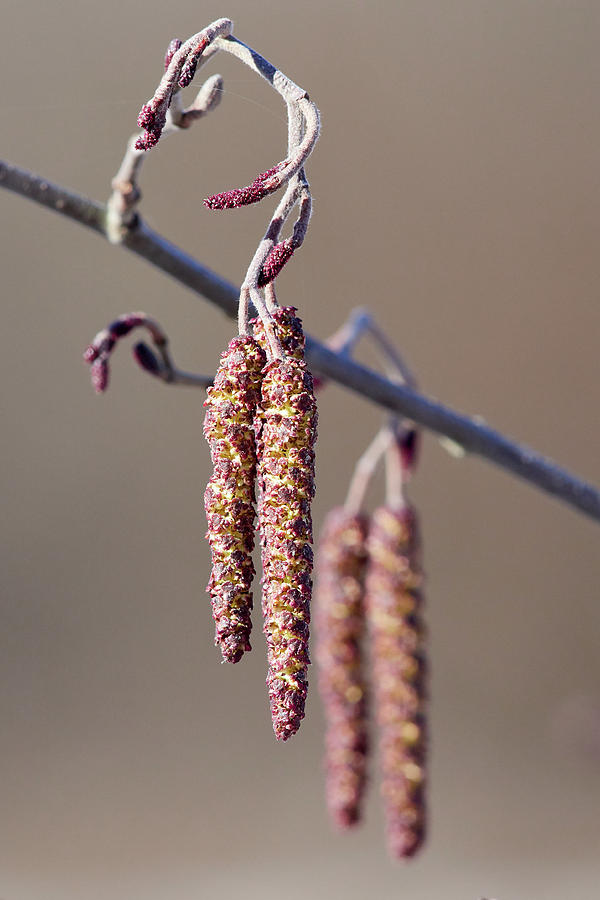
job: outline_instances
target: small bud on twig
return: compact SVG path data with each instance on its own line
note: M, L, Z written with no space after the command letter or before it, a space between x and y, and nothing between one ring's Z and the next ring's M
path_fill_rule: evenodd
M284 266L292 256L296 248L293 244L292 238L289 238L279 243L272 248L263 265L258 278L258 287L264 287L278 276Z
M160 363L157 358L150 348L144 342L139 342L131 349L135 360L141 368L153 375L159 376L161 369Z
M92 342L86 349L83 355L86 362L92 364L91 373L92 384L96 392L103 392L107 389L109 380L109 359L116 345L121 338L127 335L134 329L143 326L149 330L157 346L162 347L166 346L166 337L158 324L143 312L124 314L115 320L97 334Z
M401 458L401 464L405 474L405 478L409 477L414 471L418 462L421 444L421 435L417 428L411 428L400 433L397 440L399 453Z

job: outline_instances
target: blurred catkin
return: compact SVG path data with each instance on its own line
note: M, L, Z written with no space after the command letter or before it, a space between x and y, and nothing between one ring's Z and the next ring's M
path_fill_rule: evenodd
M328 808L333 821L341 828L350 827L359 821L366 778L368 743L366 709L367 699L361 645L365 625L363 587L366 553L367 518L354 514L340 507L331 511L325 520L317 554L317 579L315 595L316 639L316 656L319 673L319 686L325 710L326 726L326 791Z
M312 563L312 523L310 507L314 492L314 445L316 438L317 414L311 377L302 358L303 338L300 321L293 315L297 355L269 362L263 372L261 409L256 419L257 451L258 455L259 511L263 572L262 604L268 657L267 683L274 730L278 739L286 740L297 731L303 716L308 684L307 679ZM284 348L290 353L294 352L286 337L281 319L289 311L282 310L275 313L276 329ZM264 339L264 333L255 326L257 341Z
M238 662L245 651L251 649L250 640L252 600L251 587L254 571L251 554L254 544L256 450L253 424L260 391L265 354L252 337L239 336L233 339L222 356L213 386L207 392L204 433L210 447L214 471L205 493L205 507L208 525L207 538L210 544L212 557L212 570L207 590L211 593L213 615L216 626L215 643L220 647L225 661Z
M425 770L426 736L425 706L426 700L424 642L424 628L421 615L422 610L420 547L417 517L414 509L408 506L400 509L381 507L374 512L367 542L369 561L365 587L365 600L370 630L377 719L380 731L380 754L382 770L382 793L386 814L388 847L392 856L402 858L413 856L422 844L425 834Z

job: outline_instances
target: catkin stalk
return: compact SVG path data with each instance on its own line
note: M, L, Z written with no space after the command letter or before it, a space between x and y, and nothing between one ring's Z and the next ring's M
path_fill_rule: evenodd
M316 637L316 657L319 670L319 686L325 710L326 726L326 793L328 809L332 819L339 828L347 828L359 822L365 785L368 747L367 720L367 694L361 647L365 623L363 587L366 553L367 519L337 507L329 513L324 523L317 558L317 582L315 595Z
M426 701L424 642L424 628L421 616L422 608L420 550L417 517L414 509L408 506L400 509L381 507L373 515L368 540L369 563L365 588L366 606L372 640L372 655L377 719L380 731L380 752L382 771L382 792L386 814L388 847L392 857L401 858L412 857L423 843L425 832L425 773L426 737L425 705Z
M208 525L207 538L211 546L212 570L208 586L216 628L215 642L221 649L224 661L235 663L251 648L250 641L252 600L251 585L254 573L252 558L254 540L256 452L255 448L254 421L265 360L265 354L252 337L240 336L233 339L222 356L213 386L207 392L204 434L209 444L213 463L213 473L205 493L205 507Z

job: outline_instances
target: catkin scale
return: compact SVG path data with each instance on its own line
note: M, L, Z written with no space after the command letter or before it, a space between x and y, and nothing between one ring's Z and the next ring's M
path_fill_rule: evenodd
M310 662L308 649L313 556L310 504L314 494L314 445L316 438L317 413L311 376L303 360L304 339L300 322L290 308L275 311L276 332L290 356L269 362L263 372L261 407L255 423L258 462L259 510L263 572L262 604L268 659L267 683L274 731L278 739L286 740L297 731L303 716L308 684L307 669ZM255 337L260 342L265 340L262 324L255 323Z
M251 587L254 571L251 554L254 544L256 450L254 436L254 418L260 395L261 374L265 361L265 354L252 337L240 336L233 339L222 356L213 386L207 391L204 433L209 444L213 463L213 474L206 489L204 500L208 527L207 538L211 546L212 568L208 586L216 628L215 643L220 646L224 661L238 662L244 652L251 649L250 641L252 600Z
M368 747L367 720L367 693L361 649L364 627L363 578L367 558L366 549L367 519L337 507L329 513L323 526L317 559L317 580L315 597L316 637L316 656L319 673L319 686L326 717L326 751L325 756L327 805L332 819L339 828L347 828L359 822L365 785Z
M420 549L417 517L414 509L408 506L400 509L382 507L374 512L367 542L369 558L365 587L365 600L371 636L376 715L380 731L380 755L382 771L382 793L386 815L388 847L392 856L399 858L411 857L418 851L425 837L426 667L424 652L424 629L421 613L422 607Z
M305 338L300 318L296 314L296 307L289 306L287 307L279 307L272 312L276 333L286 356L294 358L300 361L304 361ZM252 319L254 337L262 347L266 349L266 340L263 322L260 318Z

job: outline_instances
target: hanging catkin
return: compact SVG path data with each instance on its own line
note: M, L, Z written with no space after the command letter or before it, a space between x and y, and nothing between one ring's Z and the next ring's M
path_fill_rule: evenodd
M276 333L286 357L292 357L300 361L304 361L305 336L303 331L301 319L296 315L297 309L291 305L287 307L279 307L273 311L272 315L275 325ZM263 321L259 318L252 320L254 336L263 349L266 349L266 340Z
M370 630L377 719L380 731L380 754L382 770L382 793L386 814L388 846L392 857L403 858L413 856L422 844L425 834L425 760L426 746L424 629L421 616L422 601L421 586L420 546L416 513L411 506L398 509L382 507L374 512L367 542L369 561L365 587L365 598Z
M269 362L263 372L261 409L256 421L258 462L259 508L263 572L262 604L268 657L267 683L274 730L278 739L286 740L297 731L303 718L307 689L308 645L312 580L312 524L310 506L314 493L314 445L316 438L317 413L311 377L302 358L303 340L300 320L291 314L296 343L294 356ZM278 310L274 317L284 348L286 344L282 318L289 317L289 310ZM256 331L259 342L264 335L259 327Z
M205 493L205 507L208 525L207 538L210 544L212 557L212 570L207 590L211 593L213 615L216 626L215 643L220 647L225 661L238 662L245 651L251 649L250 641L252 600L251 587L254 571L251 554L254 544L256 450L253 424L258 401L265 355L252 337L239 336L233 339L222 356L213 386L207 392L204 433L210 447L214 471Z
M317 559L317 581L315 594L316 642L316 657L319 674L319 685L325 711L326 725L326 791L328 808L333 821L341 828L350 827L359 821L365 784L368 746L366 706L367 698L361 646L365 624L363 588L366 553L367 518L340 507L332 510L326 518L320 540Z

